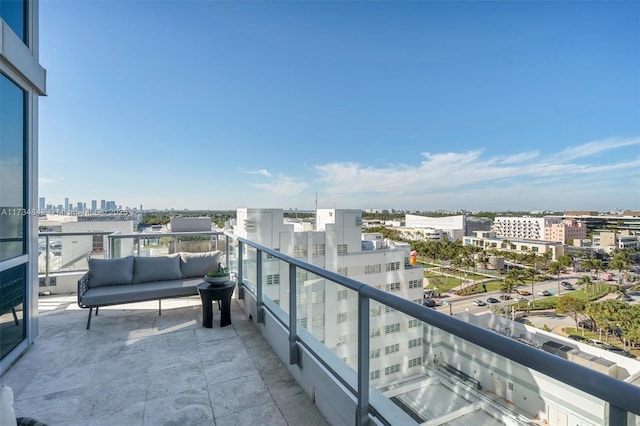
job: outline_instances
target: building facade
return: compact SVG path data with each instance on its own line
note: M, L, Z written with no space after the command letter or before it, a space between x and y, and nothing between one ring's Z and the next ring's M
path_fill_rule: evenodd
M430 217L408 214L405 217L405 223L403 228L399 228L403 233L407 233L407 237L415 240L421 238L425 240L433 239L437 239L441 240L444 235L450 240L453 241L462 239L466 232L466 217L462 215L443 217Z
M38 97L45 94L46 71L39 63L38 38L38 1L3 1L0 10L0 161L2 165L0 183L0 374L21 355L38 334L37 304L38 286L37 264L38 246L38 172Z
M549 241L557 241L566 244L572 240L584 240L587 236L587 228L585 224L575 219L564 219L557 223L549 223L545 225L544 232L544 240Z

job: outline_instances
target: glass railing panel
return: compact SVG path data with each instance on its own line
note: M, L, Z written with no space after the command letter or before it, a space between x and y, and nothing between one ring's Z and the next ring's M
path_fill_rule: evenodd
M289 263L275 258L267 253L262 252L262 292L264 304L285 324L289 324Z
M243 251L242 255L243 259L242 268L242 276L244 285L253 293L255 294L256 290L257 280L257 250L253 247L243 244Z
M102 242L104 236L99 234L63 234L59 235L40 236L38 240L38 267L39 273L45 273L48 267L49 274L62 271L71 271L86 270L88 267L88 258L92 257L104 258L105 252L102 248L102 244L97 244L98 241Z

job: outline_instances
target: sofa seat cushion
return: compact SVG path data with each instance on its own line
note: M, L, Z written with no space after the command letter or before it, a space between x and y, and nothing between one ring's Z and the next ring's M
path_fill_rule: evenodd
M222 252L218 250L216 251L198 253L180 252L180 261L182 273L182 278L203 277L208 272L213 271L217 271L219 263L222 261Z
M179 280L183 277L180 268L180 258L178 254L173 255L152 257L135 257L133 272L133 284L139 283L152 282L166 280Z
M82 303L87 306L97 306L121 304L139 301L195 295L198 295L197 285L203 282L201 278L195 279L158 281L139 284L132 284L124 286L107 286L95 288L90 288L82 297Z
M134 259L132 255L127 257L114 259L89 259L88 263L89 273L89 280L88 284L90 288L105 286L131 284L134 274Z

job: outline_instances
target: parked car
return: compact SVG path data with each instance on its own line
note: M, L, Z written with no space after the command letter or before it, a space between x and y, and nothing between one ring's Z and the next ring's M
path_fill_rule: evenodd
M574 290L574 288L572 284L566 281L563 281L560 283L563 288L567 290Z
M578 327L581 327L588 330L596 330L595 324L590 320L582 320L577 322Z
M547 290L541 290L537 292L538 295L545 296L549 296L552 294Z
M477 299L473 301L473 305L474 304L477 306L485 306L486 304L485 302L480 299Z
M511 295L507 294L503 294L498 297L502 300L511 300Z
M436 301L428 298L424 300L423 305L427 307L435 307L436 305Z
M518 297L517 295L517 300L520 301L527 301L529 300L525 297L521 295L519 295Z
M499 300L495 298L491 297L487 298L486 302L489 303L499 303Z
M530 294L532 293L527 290L520 290L517 292L521 295L525 295L524 296L528 295L532 295Z
M573 340L580 342L585 342L587 339L579 335L569 335L568 337Z
M633 298L631 296L627 295L624 295L620 297L619 300L623 301L627 301L628 302L633 301Z

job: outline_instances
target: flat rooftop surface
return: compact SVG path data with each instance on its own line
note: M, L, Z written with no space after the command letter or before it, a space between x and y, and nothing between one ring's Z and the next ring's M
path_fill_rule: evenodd
M220 313L214 304L214 328L201 328L201 306L199 297L162 300L162 316L158 315L158 301L101 308L98 317L92 317L91 330L86 330L87 309L79 309L74 295L40 296L40 335L26 353L0 377L0 384L13 387L16 415L31 417L54 426L87 425L97 426L130 425L302 425L327 425L326 421L283 364L237 304L232 301L232 325L219 328Z

